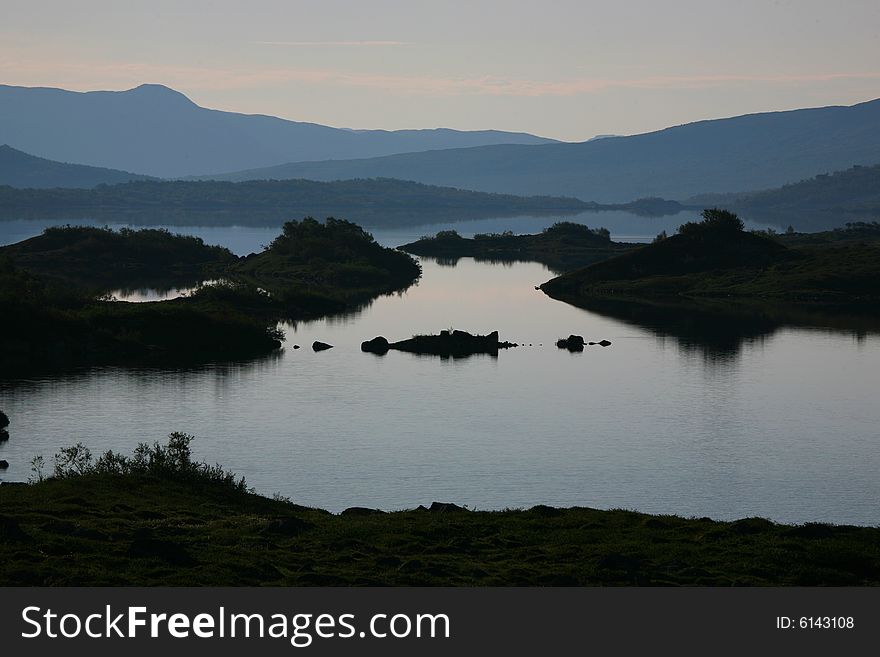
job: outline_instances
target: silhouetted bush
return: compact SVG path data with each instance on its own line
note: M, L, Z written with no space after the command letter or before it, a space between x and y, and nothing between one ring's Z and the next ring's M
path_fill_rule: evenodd
M717 208L702 210L703 221L697 222L688 222L679 227L679 234L688 237L719 237L744 231L744 223L735 213Z
M60 479L98 474L121 475L146 475L166 478L202 480L219 484L240 492L248 492L245 479L225 470L221 466L192 461L191 444L194 437L185 433L175 432L170 434L165 445L155 442L152 446L141 442L130 457L109 450L94 460L89 449L81 442L63 449L54 456L53 478ZM37 482L43 479L41 471L42 460L39 456L34 462Z

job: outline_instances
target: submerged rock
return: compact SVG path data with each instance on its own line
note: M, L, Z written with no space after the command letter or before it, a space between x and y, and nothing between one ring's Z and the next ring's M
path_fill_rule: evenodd
M361 350L365 352L380 354L388 353L389 347L389 343L387 339L382 336L378 336L370 340L362 342L361 346Z
M314 341L312 345L313 351L317 352L333 348L333 345L318 341Z

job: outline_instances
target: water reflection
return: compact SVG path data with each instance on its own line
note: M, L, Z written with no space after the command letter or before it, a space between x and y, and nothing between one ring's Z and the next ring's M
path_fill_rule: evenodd
M201 385L210 381L221 387L228 386L232 381L268 373L281 366L287 350L283 348L260 357L247 360L219 362L182 367L133 367L103 366L78 368L62 372L36 376L13 378L0 378L0 392L26 392L34 394L42 394L63 388L89 387L97 378L123 380L128 384L137 387L149 387L158 383L178 386Z
M759 515L782 521L879 522L880 410L875 400L880 344L875 325L861 317L820 318L802 311L786 316L773 310L709 317L672 307L663 312L627 307L578 308L551 299L533 287L553 276L546 267L532 262L499 267L464 258L453 268L423 259L424 279L407 291L378 298L355 314L288 324L285 351L257 361L174 370L91 369L70 374L0 384L0 406L12 417L15 430L2 452L11 466L4 479L26 480L30 458L82 440L96 453L108 449L128 452L139 442L160 440L174 429L196 434L195 455L239 472L261 493L281 492L300 503L338 511L352 505L397 509L443 500L485 509L551 504L633 508L650 512L730 518ZM508 350L499 356L447 361L394 352L382 358L360 352L360 342L382 334L393 341L452 327L481 335L499 329L501 339L535 346ZM575 355L556 348L554 340L571 334L612 341L610 348L590 347ZM307 347L316 339L335 346L317 354Z
M708 366L715 366L734 363L745 348L764 346L772 336L784 327L818 328L864 340L868 334L880 334L880 315L867 311L847 313L788 307L782 304L771 307L758 304L702 302L658 303L639 303L606 299L589 299L579 304L583 309L652 331L662 343L668 338L674 339L680 351L685 355L698 354Z

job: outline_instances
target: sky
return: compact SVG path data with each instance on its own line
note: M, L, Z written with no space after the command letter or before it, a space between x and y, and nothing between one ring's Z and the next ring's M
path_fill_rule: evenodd
M601 134L634 134L692 121L756 112L861 102L880 97L880 3L876 0L698 0L392 1L153 0L149 2L0 0L0 83L77 90L123 90L144 83L162 83L180 91L200 105L230 111L267 114L339 127L392 129L441 127L522 131L572 142Z

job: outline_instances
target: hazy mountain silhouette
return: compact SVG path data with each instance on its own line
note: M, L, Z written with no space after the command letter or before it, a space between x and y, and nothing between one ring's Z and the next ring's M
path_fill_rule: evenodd
M381 176L482 191L573 196L605 203L620 202L647 196L681 199L700 193L740 192L777 186L825 172L847 168L856 164L871 165L880 162L880 99L861 104L746 115L732 118L702 121L629 137L610 137L579 143L558 143L542 145L501 145L408 154L340 162L330 161L291 164L254 171L245 171L219 178L228 180L302 178L326 180Z
M149 179L148 177L119 170L58 162L30 155L6 145L0 145L0 184L20 188L90 188L100 184L112 184Z
M293 161L362 158L406 152L507 143L535 144L553 141L526 134L496 131L414 130L391 131L342 129L260 115L247 115L201 108L181 93L160 85L148 84L126 91L73 92L54 88L35 88L0 85L0 142L45 158L124 170L161 177L175 177L270 166Z
M753 192L733 194L704 194L689 199L688 204L706 207L718 206L734 210L750 219L771 222L782 226L791 225L799 231L812 231L840 227L847 223L880 219L880 165L870 166L855 166L846 170L823 174L777 188Z

